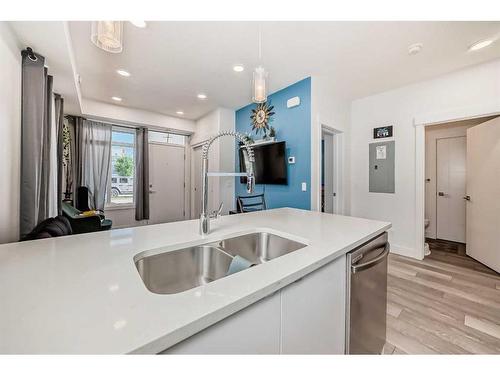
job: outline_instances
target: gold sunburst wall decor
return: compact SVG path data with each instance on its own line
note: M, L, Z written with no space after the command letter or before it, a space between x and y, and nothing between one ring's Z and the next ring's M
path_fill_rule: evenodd
M273 121L272 116L276 113L273 112L274 106L267 102L265 102L257 105L255 109L252 109L252 113L250 117L252 122L252 130L255 130L256 134L259 134L261 130L264 132L264 136L266 136L269 129L269 123Z

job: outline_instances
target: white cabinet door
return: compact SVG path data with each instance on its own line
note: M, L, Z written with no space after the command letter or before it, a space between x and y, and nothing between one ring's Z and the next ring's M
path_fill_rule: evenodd
M170 348L162 354L279 354L280 350L280 293L278 292L244 309Z
M283 354L343 354L345 346L345 301L346 261L344 256L319 269L311 274L281 290L282 317L282 326L281 337Z

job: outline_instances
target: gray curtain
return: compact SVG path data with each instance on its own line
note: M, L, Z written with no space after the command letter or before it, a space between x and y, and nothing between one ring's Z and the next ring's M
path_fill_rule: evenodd
M63 137L64 115L64 102L62 97L58 94L54 94L55 119L54 119L57 135L57 206L58 214L62 214L63 185L64 172L63 161Z
M145 220L149 219L149 151L148 132L147 128L136 128L136 142L135 173L134 185L135 195L135 220Z
M74 125L74 146L75 150L74 154L75 182L75 189L79 186L87 186L89 190L89 205L91 209L104 210L106 193L110 171L112 126L111 125L79 118L76 118Z
M50 196L51 189L50 177L58 171L51 170L54 164L52 161L57 157L51 150L51 142L53 142L53 108L52 78L44 66L45 60L43 56L36 54L34 58L30 57L27 51L22 51L22 84L21 163L20 208L20 234L21 238L31 231L37 224L50 216L54 216L58 212L51 212L51 203L55 204Z
M68 124L70 136L71 173L72 175L71 182L72 180L72 189L73 205L76 207L78 203L76 191L79 186L82 186L83 165L81 148L82 144L80 137L82 133L77 131L77 129L80 129L83 124L84 119L80 117L70 116L68 119Z

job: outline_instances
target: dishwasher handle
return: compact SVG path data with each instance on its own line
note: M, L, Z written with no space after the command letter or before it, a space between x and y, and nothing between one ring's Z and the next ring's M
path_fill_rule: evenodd
M364 263L359 263L351 266L351 271L352 273L356 273L370 268L382 262L387 256L390 250L390 246L387 242L384 247L382 247L372 250L374 251L378 250L383 249L383 251L380 255L373 259Z

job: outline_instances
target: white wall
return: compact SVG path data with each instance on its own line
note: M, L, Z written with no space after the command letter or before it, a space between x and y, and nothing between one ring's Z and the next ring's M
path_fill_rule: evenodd
M0 142L0 243L17 241L19 236L19 218L20 164L21 112L21 55L17 40L5 22L0 22Z
M191 146L198 145L223 130L235 130L235 111L227 108L218 108L209 113L196 121L195 131L191 138L190 142ZM209 153L209 170L213 171L230 172L235 171L235 146L236 142L233 137L221 137L212 144ZM224 203L223 214L228 214L229 211L235 209L235 181L234 177L211 177L209 180L210 192L214 198L210 200L211 204L210 210L216 210L220 202ZM192 181L195 181L192 175ZM191 191L194 191L192 186Z
M159 128L183 134L192 134L195 130L195 122L191 120L183 119L161 114L143 110L119 105L115 105L88 99L82 99L82 116L90 118L105 121L125 124L138 125L143 125L152 128Z
M350 214L350 154L349 150L350 144L350 124L351 120L350 105L350 101L343 99L340 94L335 92L335 86L324 77L318 76L311 76L311 153L311 210L319 210L321 206L320 186L321 170L321 126L327 126L341 132L335 136L339 142L340 151L337 155L340 160L341 170L339 173L342 182L337 192L338 196L342 197L340 212L344 214Z
M421 250L416 248L417 233L416 212L416 192L415 169L416 165L415 130L414 123L445 121L480 115L482 110L487 111L492 108L500 107L500 60L451 73L438 78L357 100L352 103L351 152L351 214L355 216L391 221L394 227L390 232L390 239L393 252L417 258L421 258ZM393 125L396 157L395 164L396 194L368 193L368 144L372 141L372 128L385 125ZM484 115L492 114L485 111Z

